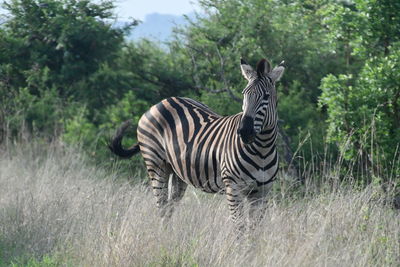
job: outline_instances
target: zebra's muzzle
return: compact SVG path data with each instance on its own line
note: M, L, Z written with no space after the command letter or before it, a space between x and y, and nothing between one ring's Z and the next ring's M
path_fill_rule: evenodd
M241 121L240 126L237 132L243 143L248 144L254 141L256 133L254 129L254 119L248 116L244 116Z

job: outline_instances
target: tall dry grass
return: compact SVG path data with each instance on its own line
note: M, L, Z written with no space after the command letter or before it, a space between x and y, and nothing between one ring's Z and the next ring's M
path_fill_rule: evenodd
M312 190L300 195L289 189L291 184L284 179L279 181L281 190L273 192L265 216L255 230L240 237L236 236L228 219L228 211L223 196L208 195L189 189L173 216L169 225L163 227L157 215L154 198L144 184L132 184L118 177L118 169L105 171L86 164L80 151L64 148L57 143L45 148L39 144L27 144L0 151L0 266L15 263L23 264L34 258L40 263L43 257L50 258L50 265L85 266L400 266L400 214L385 203L385 194L378 185L360 189L349 186L319 187L318 193Z

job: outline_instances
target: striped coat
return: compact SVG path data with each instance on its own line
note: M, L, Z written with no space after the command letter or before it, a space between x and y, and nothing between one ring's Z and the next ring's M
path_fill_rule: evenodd
M121 143L122 136L128 125L127 123L119 130L110 147L113 152L123 157L129 157L140 150L145 162L155 197L162 216L169 216L172 210L172 204L182 198L184 192L188 184L210 193L225 193L227 198L232 218L236 222L242 215L242 204L245 197L253 203L259 203L264 197L270 183L275 179L278 169L278 157L276 148L277 122L275 82L280 78L283 72L283 66L278 66L271 71L268 61L262 60L258 63L256 72L242 60L241 65L242 73L249 83L243 91L244 98L243 107L243 112L230 116L220 116L203 104L192 99L176 97L168 98L153 106L142 116L139 122L137 132L138 144L128 149L122 148ZM172 193L168 199L168 180L172 173Z

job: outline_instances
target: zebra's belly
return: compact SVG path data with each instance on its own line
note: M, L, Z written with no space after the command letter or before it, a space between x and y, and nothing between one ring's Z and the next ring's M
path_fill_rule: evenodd
M216 174L214 170L208 170L202 169L205 170L198 175L195 175L187 176L181 174L179 175L183 181L204 192L211 193L219 193L223 192L225 187L223 184L220 173L221 172L217 173Z
M196 153L183 153L181 156L179 161L169 161L175 173L184 181L188 184L193 186L205 192L210 193L217 193L223 191L225 187L223 184L221 176L221 167L220 169L218 158L215 153L211 153L208 157L203 156L199 157L196 156Z

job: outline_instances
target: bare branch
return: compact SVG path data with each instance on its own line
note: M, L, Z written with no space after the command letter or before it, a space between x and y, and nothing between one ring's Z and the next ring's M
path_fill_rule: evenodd
M233 100L239 103L243 102L242 101L242 99L233 94L232 90L228 89L230 88L225 88L217 90L202 86L195 86L194 88L198 90L202 89L210 93L215 93L215 94L227 92L230 97Z
M199 90L204 90L210 93L215 93L215 94L227 92L230 98L236 102L241 103L242 99L241 98L236 96L232 90L230 89L229 84L225 76L224 69L224 61L220 53L218 48L217 47L217 52L219 56L220 60L220 69L219 76L223 83L225 88L216 90L217 89L212 89L201 84L201 80L197 73L198 73L197 69L198 70L196 61L195 57L191 52L190 54L191 60L193 67L194 72L193 75L193 80L195 84L194 88L192 89ZM193 49L194 51L199 52L205 55L207 60L212 64L212 63L207 55L201 51Z
M223 82L226 91L233 100L237 102L242 102L242 99L236 96L231 89L230 90L229 84L226 78L224 68L225 70L225 63L224 59L221 54L219 49L217 45L216 47L216 50L220 60L220 76Z

